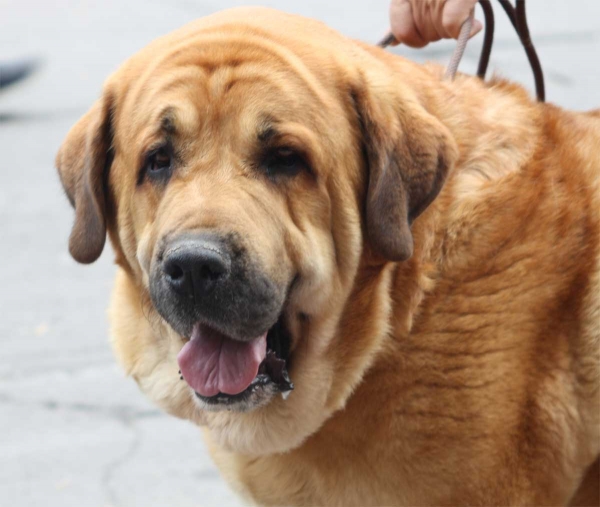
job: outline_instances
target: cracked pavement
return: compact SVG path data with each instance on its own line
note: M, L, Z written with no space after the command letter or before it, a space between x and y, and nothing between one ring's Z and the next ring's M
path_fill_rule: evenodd
M18 507L38 506L235 506L242 505L220 477L205 450L199 430L189 423L161 414L139 392L133 381L125 378L113 359L107 337L106 308L114 272L111 249L106 249L99 262L89 267L78 266L67 254L67 240L73 216L53 168L53 158L65 133L97 98L104 78L130 55L153 39L195 18L245 1L143 0L3 0L0 19L0 58L36 57L43 61L38 73L21 85L0 93L0 146L3 151L0 186L0 314L0 449L3 465L0 469L0 504ZM595 63L600 52L600 1L530 0L528 6L531 32L545 70L548 100L573 109L600 107L600 69ZM321 19L352 37L376 42L386 30L388 0L302 0L283 0L262 3ZM524 54L500 8L496 8L497 31L490 69L532 87L532 77ZM401 47L393 50L414 59L448 61L454 43L444 41L419 51ZM470 42L460 71L474 72L482 37Z

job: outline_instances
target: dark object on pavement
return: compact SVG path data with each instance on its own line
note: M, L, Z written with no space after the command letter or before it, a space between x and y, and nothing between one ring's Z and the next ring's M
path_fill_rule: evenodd
M34 72L39 66L39 61L29 59L31 60L16 60L8 62L6 61L0 61L0 90L5 89L5 88L26 78Z

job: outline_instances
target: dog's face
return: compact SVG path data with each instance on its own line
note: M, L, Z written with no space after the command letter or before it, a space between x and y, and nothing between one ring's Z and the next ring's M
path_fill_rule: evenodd
M92 263L101 253L107 231L136 296L119 297L118 318L131 319L142 301L149 324L122 338L115 336L118 355L146 392L171 412L206 423L220 442L239 451L258 454L290 449L316 430L333 411L340 408L367 368L386 329L387 309L378 304L378 291L386 279L385 260L406 260L412 252L410 225L438 193L456 151L446 129L422 107L415 92L404 83L393 82L384 65L366 51L315 22L265 9L237 9L206 18L150 45L108 80L102 99L70 132L56 160L62 180L77 213L69 247L76 260ZM145 333L154 334L151 340L136 337Z

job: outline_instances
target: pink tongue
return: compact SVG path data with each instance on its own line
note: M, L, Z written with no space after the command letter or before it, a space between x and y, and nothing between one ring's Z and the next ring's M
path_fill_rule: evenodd
M210 397L220 393L233 395L243 392L251 383L257 375L260 364L266 356L266 339L267 333L249 342L242 342L231 339L216 331L196 323L193 329L191 338L184 346L178 355L178 362L183 376L187 383L199 394L206 397Z

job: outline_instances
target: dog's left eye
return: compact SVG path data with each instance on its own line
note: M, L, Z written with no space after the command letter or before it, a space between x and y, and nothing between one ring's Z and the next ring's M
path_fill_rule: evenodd
M172 170L172 151L167 147L161 147L155 150L154 150L147 155L142 172L140 175L142 179L145 175L154 180L164 180L169 178Z
M154 173L158 173L170 169L171 165L171 156L165 148L161 148L151 155L147 168L149 172Z
M264 162L265 168L269 176L283 175L292 176L296 174L302 169L306 168L306 164L304 158L297 152L290 148L278 148L267 155L267 156Z

